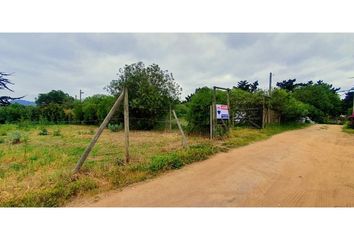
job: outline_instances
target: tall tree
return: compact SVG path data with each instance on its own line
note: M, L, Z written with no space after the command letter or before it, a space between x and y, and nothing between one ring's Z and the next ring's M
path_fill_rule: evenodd
M233 87L239 89L249 92L255 92L258 88L258 84L259 86L258 80L252 83L250 83L246 80L242 80L237 83L237 84L238 85Z
M36 98L36 101L35 101L38 106L45 106L51 104L49 103L53 103L61 105L70 106L73 104L74 100L74 98L69 95L70 94L65 93L61 90L53 90L47 93L43 93L39 94L38 98Z
M281 82L277 82L276 85L278 87L281 89L283 89L287 91L293 91L297 85L296 83L295 85L296 79L290 79L288 80L284 80Z
M11 75L11 74L6 73L2 72L0 72L0 90L4 90L5 89L10 91L13 92L13 90L8 87L9 84L13 85L13 84L7 77ZM0 106L5 106L10 104L10 102L14 100L24 98L22 97L15 98L8 96L0 96Z
M181 88L175 81L172 74L166 70L162 70L156 63L149 66L145 66L142 62L126 65L117 72L118 79L112 80L108 86L105 89L113 95L118 95L126 85L128 87L129 95L130 118L135 120L131 122L131 127L137 129L151 129L156 125L158 120L165 116L169 109L169 105L178 102L179 96L181 92Z
M313 84L309 84L305 86L294 89L293 96L297 99L312 106L310 110L310 115L315 121L320 122L325 122L327 118L331 116L335 116L339 115L342 111L342 103L339 96L336 92L340 89L334 87L330 84L328 84L320 80Z

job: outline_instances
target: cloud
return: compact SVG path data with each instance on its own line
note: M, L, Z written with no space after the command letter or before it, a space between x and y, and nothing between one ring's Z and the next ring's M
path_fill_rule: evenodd
M143 61L146 65L156 63L173 73L176 81L183 87L183 97L193 92L198 87L217 85L227 87L233 87L239 80L259 81L262 88L267 88L269 72L274 72L274 82L294 78L301 82L321 79L343 89L348 89L354 85L353 79L347 79L354 76L354 34L350 33L216 33L212 34L202 33L57 33L0 33L0 71L7 72L16 72L10 79L15 83L13 96L25 94L27 99L33 100L40 93L47 92L53 89L61 89L73 96L77 95L80 89L84 90L86 96L105 92L102 88L115 78L119 68L138 61Z

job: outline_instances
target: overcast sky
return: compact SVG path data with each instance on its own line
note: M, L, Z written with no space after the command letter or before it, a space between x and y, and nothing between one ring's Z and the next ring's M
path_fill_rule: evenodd
M143 61L146 65L157 63L161 68L173 73L175 79L183 88L182 99L199 87L215 85L225 87L233 87L239 80L259 81L261 88L267 88L268 84L269 72L273 72L273 82L296 78L298 82L316 81L321 79L343 89L347 89L354 86L354 79L348 79L354 76L354 34L350 33L313 34L305 33L271 33L189 34L162 34L144 33L137 34L107 33L69 33L32 33L0 33L0 71L15 74L10 78L14 84L15 95L1 89L0 95L6 95L17 96L26 95L25 99L33 101L38 94L60 89L73 96L78 95L80 88L85 92L84 97L99 93L107 93L103 89L111 80L115 78L119 68L127 64Z

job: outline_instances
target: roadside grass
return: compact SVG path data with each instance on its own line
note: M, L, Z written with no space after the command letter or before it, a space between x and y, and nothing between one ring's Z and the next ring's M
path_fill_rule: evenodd
M156 131L130 131L130 149L131 161L130 165L124 165L124 136L122 131L114 132L106 129L78 175L72 176L72 171L95 131L97 126L65 125L29 125L23 126L6 124L0 126L0 178L0 207L52 207L63 206L75 197L80 197L121 187L150 178L172 169L177 169L193 162L204 160L216 153L265 139L275 134L294 129L298 129L307 126L298 124L282 125L273 125L261 130L244 128L236 128L232 130L229 137L213 141L203 137L195 136L189 136L189 148L181 148L181 139L177 131L168 132ZM9 138L13 132L17 132L21 135L19 143L12 143ZM45 127L48 135L38 135Z
M354 134L354 129L349 127L348 123L345 123L343 126L342 131L350 134Z

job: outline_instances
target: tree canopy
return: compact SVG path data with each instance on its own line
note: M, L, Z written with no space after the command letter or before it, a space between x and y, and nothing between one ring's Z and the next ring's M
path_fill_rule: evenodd
M3 89L13 92L13 90L8 87L9 84L13 85L13 83L7 78L12 74L1 72L0 73L0 90L5 90ZM9 105L12 100L20 99L24 97L21 97L15 98L8 96L0 96L0 106L5 106Z
M250 83L246 80L242 80L237 83L237 86L232 87L235 88L243 90L248 92L252 92L250 93L257 91L259 83L257 82L259 81L256 81L252 83Z
M112 80L106 89L111 95L117 95L122 91L125 86L128 88L129 96L130 117L135 120L131 122L132 129L152 129L159 119L166 115L170 104L173 105L178 102L181 91L181 87L174 80L173 75L166 70L162 70L157 64L146 66L141 61L130 65L126 65L122 68L120 68L118 74L117 72L118 79Z
M65 93L61 90L53 90L47 93L41 93L35 101L38 106L45 106L50 104L51 103L63 105L69 105L73 104L74 100L74 98L69 95L70 94Z

